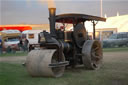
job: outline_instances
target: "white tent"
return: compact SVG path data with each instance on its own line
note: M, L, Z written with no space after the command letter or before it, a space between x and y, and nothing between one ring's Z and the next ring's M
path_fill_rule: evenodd
M112 28L116 28L117 30L117 32L128 32L128 15L122 15L122 16L108 17L106 21L107 22L100 22L96 25L96 29L105 29L108 28L106 29Z

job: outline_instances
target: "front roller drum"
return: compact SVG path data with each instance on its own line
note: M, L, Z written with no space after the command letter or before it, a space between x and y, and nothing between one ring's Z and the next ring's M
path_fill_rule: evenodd
M94 40L87 40L84 44L82 50L82 55L83 53L82 58L84 66L88 69L93 69L91 70L99 69L101 67L103 58L102 47L100 41Z
M57 58L58 60L57 51L54 49L44 49L42 50L33 50L29 53L27 58L26 60L26 64L27 70L30 75L34 77L44 77L42 76L49 77L59 77L63 75L65 68L65 66L61 66L55 67L54 66L52 67L48 66L52 64L52 63L56 63L58 62ZM65 60L65 59L64 55L62 55L59 60L60 62L64 62Z

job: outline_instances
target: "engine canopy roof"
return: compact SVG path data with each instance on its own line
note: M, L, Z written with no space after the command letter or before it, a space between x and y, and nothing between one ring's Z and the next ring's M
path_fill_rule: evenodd
M94 21L92 20L99 21L106 21L106 18L104 18L96 16L89 15L83 14L70 13L68 14L64 14L56 15L56 22L61 23L70 23L70 24L74 23L75 24L76 23L88 21Z

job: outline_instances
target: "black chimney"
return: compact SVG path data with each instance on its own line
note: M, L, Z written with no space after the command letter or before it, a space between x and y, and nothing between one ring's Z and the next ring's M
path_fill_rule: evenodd
M50 33L52 37L56 37L55 27L56 15L56 8L49 8L49 19L50 29Z

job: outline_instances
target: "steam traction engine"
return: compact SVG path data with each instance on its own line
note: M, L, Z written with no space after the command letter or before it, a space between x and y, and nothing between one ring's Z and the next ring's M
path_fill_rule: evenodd
M40 50L33 50L29 53L27 58L26 61L26 66L28 71L31 76L46 76L59 77L63 75L65 68L66 65L74 67L77 65L81 65L82 63L85 67L85 68L94 70L100 68L102 61L103 57L101 44L100 41L96 40L95 39L95 29L96 21L105 21L106 19L104 18L93 16L81 14L69 14L55 15L56 8L50 8L49 11L49 15L50 15L49 19L50 23L50 33L49 33L45 31L41 32L39 36L40 36L39 43L40 41ZM92 21L93 25L93 40L89 40L88 37L88 35L84 26L84 22L86 22L87 21ZM71 31L66 31L65 28L65 24L72 24L73 26L73 30ZM64 29L63 30L59 29L56 29L55 26L56 23L61 23L64 25Z

